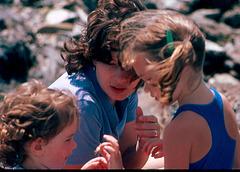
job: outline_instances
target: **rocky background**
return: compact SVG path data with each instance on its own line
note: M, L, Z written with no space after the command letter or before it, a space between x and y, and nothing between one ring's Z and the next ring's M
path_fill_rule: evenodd
M10 91L20 84L33 78L40 80L48 86L60 76L65 70L60 54L63 46L63 42L69 37L79 35L86 24L88 13L96 8L97 0L0 0L0 92L6 92ZM183 13L195 20L201 29L205 34L207 39L206 46L206 59L204 67L205 80L209 85L214 87L228 98L235 112L240 130L240 30L240 0L143 0L141 1L150 9L173 9ZM163 127L168 123L177 107L177 104L167 107L163 107L140 88L139 91L139 104L143 109L145 114L155 114L159 119L159 121Z

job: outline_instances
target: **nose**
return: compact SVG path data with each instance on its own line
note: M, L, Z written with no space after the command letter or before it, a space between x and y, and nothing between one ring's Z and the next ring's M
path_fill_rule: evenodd
M129 72L124 70L119 67L117 68L116 68L115 72L114 77L119 83L123 83L130 80L132 78L132 74Z
M150 91L149 87L147 83L145 83L144 86L144 91L146 92L150 92Z
M73 142L73 148L74 150L77 146L76 142L74 140Z

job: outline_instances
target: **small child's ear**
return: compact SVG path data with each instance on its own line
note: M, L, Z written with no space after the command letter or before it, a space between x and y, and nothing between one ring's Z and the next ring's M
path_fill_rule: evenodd
M30 150L33 154L39 156L40 154L41 156L43 152L43 148L44 140L43 139L39 137L40 138L38 138L32 142L30 146Z

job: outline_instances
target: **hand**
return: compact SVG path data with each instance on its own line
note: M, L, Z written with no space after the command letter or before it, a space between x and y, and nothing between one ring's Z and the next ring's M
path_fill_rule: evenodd
M88 170L93 169L108 169L107 162L105 158L103 157L97 157L95 158L94 158L90 160L84 165L83 166L81 169L90 169Z
M136 130L136 134L141 138L140 141L142 146L147 142L152 139L155 138L159 138L160 136L160 126L158 122L158 119L153 115L147 116L143 116L143 112L141 108L139 107L137 107L136 112L137 116L136 123L134 126L134 127Z
M119 151L119 147L118 140L113 137L114 136L108 135L104 135L103 138L108 142L104 142L99 145L97 149L101 150L100 151L100 154L107 160L108 164L108 168L111 169L123 169L122 159L120 149Z
M146 155L150 155L152 151L152 155L151 156L155 158L159 158L163 157L164 153L163 155L163 144L162 140L161 140L157 138L149 140L147 143L145 143L142 150L146 153L148 154Z

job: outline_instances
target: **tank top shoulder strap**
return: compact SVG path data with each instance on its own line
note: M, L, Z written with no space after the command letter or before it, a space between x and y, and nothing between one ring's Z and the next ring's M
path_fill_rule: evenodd
M179 107L175 113L173 118L172 119L172 120L176 118L181 112L186 111L192 111L199 114L204 117L207 114L209 114L210 107L214 110L215 108L219 109L220 107L220 110L223 110L223 104L222 99L219 93L212 87L210 89L214 91L214 96L215 94L213 101L211 103L207 104L202 104L204 105L198 104L186 104Z

